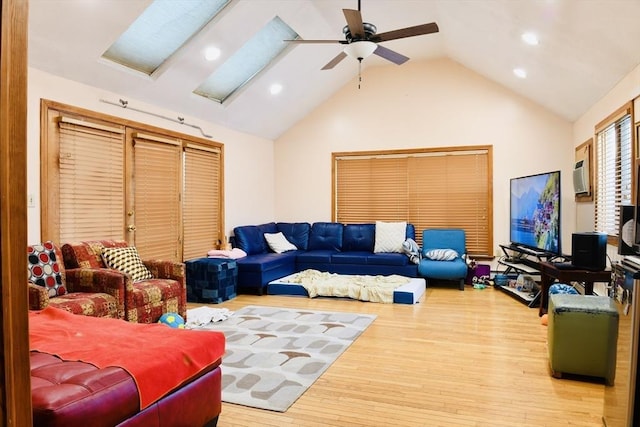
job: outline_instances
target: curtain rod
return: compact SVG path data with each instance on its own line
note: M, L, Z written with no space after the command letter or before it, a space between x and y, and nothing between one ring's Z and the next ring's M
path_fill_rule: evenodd
M183 117L178 117L176 119L155 113L131 107L128 106L128 101L121 99L120 98L118 103L102 99L98 101L108 104L120 107L134 111L154 116L162 119L171 121L179 124L188 126L199 130L202 135L207 138L212 138L212 136L205 133L201 127L196 125L190 124L185 122Z

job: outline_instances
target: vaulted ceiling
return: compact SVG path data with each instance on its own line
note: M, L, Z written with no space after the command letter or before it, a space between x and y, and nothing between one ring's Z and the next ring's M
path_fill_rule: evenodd
M252 81L222 104L194 94L194 90L244 43L270 20L278 16L304 39L343 39L342 29L346 22L342 9L357 9L358 0L234 0L151 76L129 71L100 57L153 0L29 0L29 65L43 71L189 116L269 139L275 139L347 83L353 83L358 74L358 62L348 57L330 70L320 69L344 47L338 44L292 45ZM575 120L640 63L640 0L361 0L363 21L375 24L379 33L435 21L441 29L438 33L384 42L384 46L418 61L432 58L447 57L543 106L570 121ZM374 55L362 61L362 71L365 78L367 67L401 67ZM213 44L223 52L217 61L204 60L204 51ZM539 44L533 47L522 42L521 34L531 30L538 34ZM516 78L512 70L518 67L526 69L527 79ZM283 91L273 96L268 89L274 83L282 84Z

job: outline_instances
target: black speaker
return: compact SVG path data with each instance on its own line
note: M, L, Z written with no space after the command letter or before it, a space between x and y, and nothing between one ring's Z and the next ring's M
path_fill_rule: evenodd
M581 233L572 233L572 265L577 268L586 270L601 271L606 269L606 258L607 236L605 233L591 232L585 232Z
M618 254L623 255L636 255L633 249L633 247L635 236L635 220L634 216L635 210L634 206L622 205L620 212L620 224L618 236Z

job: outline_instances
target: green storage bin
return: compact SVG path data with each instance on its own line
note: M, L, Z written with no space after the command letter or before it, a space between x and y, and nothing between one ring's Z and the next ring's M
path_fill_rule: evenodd
M611 298L603 296L560 294L552 294L549 299L548 340L549 363L553 376L559 378L565 373L604 378L607 385L613 385L615 377L616 356L619 316L615 302Z

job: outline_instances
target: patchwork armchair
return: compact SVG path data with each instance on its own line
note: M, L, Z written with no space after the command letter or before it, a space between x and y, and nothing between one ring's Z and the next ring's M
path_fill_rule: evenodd
M161 315L168 312L177 313L186 319L186 293L185 268L183 263L157 260L140 260L134 247L130 247L126 241L108 240L98 240L69 243L62 245L62 254L66 268L99 269L110 271L119 276L124 288L124 319L131 322L144 323L152 323L157 322ZM121 268L117 269L107 266L103 258L103 251L111 256L110 260L117 264L118 261L135 259L142 265L135 268Z
M419 274L427 279L434 279L459 281L459 289L464 291L464 283L467 273L467 266L463 257L466 253L466 235L463 229L428 229L423 231L423 239L422 258L418 266Z
M76 314L98 317L122 318L125 312L124 295L124 286L119 275L107 270L65 269L60 248L50 241L28 246L28 271L29 275L28 292L29 310L42 310L48 306L52 306Z

